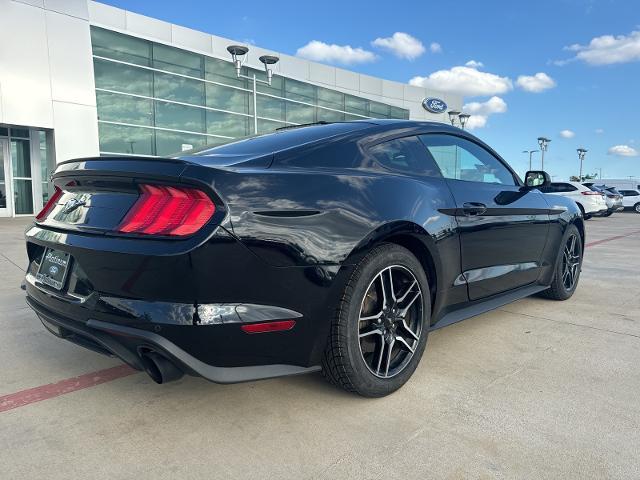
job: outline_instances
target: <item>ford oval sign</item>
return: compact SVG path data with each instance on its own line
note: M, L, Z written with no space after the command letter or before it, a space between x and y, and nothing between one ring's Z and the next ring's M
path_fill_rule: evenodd
M429 98L425 98L422 103L423 107L429 112L437 114L446 112L447 108L447 104L443 100L436 98L431 97Z

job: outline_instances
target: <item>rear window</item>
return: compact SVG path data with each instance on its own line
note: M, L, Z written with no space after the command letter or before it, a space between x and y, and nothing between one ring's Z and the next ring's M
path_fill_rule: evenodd
M304 126L276 131L272 133L249 137L230 143L192 153L189 155L196 156L221 155L261 155L288 149L300 145L364 129L373 125L365 122L347 122Z

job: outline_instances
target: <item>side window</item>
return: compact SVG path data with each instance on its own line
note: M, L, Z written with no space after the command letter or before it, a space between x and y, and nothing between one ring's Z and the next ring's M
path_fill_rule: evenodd
M568 184L562 184L563 188L563 191L566 192L577 191L578 189L574 185Z
M451 135L433 134L420 136L445 178L468 181L509 185L517 185L515 178L503 163L489 152L480 146L468 140Z
M391 170L404 173L440 177L442 176L437 166L424 147L418 138L414 136L395 139L375 145L369 149L369 154L382 165Z

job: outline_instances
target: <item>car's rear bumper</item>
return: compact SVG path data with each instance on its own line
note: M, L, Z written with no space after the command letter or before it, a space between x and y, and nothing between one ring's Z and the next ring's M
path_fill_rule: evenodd
M117 357L135 369L145 370L142 355L149 352L157 353L168 360L182 372L189 375L198 376L217 383L233 383L308 373L320 370L319 366L306 367L284 364L278 364L232 367L220 367L207 364L183 349L161 334L153 331L91 319L81 322L56 314L27 295L27 303L34 310L45 327L54 335L96 352Z
M167 357L186 373L201 376L216 382L231 382L308 372L318 369L339 295L351 268L332 265L277 268L260 259L223 228L203 244L186 251L166 251L151 242L120 240L49 230L35 226L27 230L26 237L30 263L25 278L25 286L28 302L41 318L49 318L52 324L64 322L65 338L97 351L116 355L135 368L141 368L141 350L156 351ZM45 247L71 254L70 267L63 289L57 291L36 281ZM289 330L258 333L247 332L244 325L293 319L296 324ZM174 244L167 242L167 249L174 248Z

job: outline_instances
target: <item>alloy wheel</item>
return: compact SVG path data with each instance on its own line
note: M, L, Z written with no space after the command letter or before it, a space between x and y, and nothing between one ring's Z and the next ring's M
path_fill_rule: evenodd
M381 378L391 378L403 371L410 362L418 345L422 334L423 306L422 291L419 283L414 274L407 268L399 265L393 265L380 270L368 286L361 304L358 325L360 351L365 364L371 373Z
M635 205L635 211L638 213L640 213L640 203L639 203Z
M562 263L562 281L563 285L567 291L571 291L574 287L578 278L581 261L580 243L576 234L573 234L568 237L564 247Z

